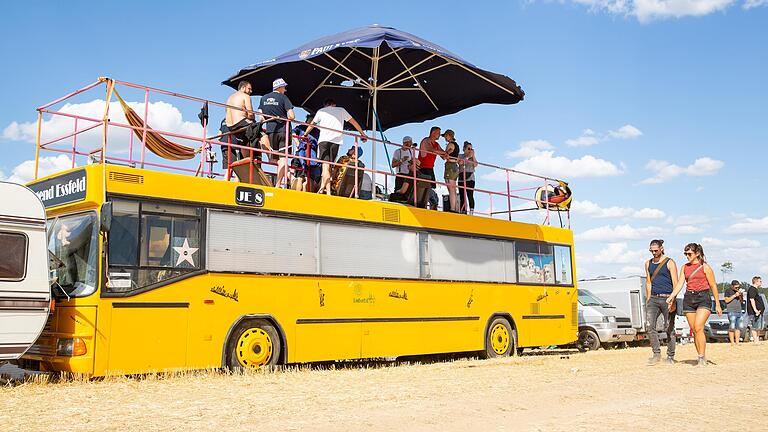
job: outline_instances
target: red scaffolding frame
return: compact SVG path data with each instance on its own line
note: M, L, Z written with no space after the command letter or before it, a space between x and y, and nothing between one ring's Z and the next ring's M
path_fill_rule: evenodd
M231 152L223 147L252 152L255 148L218 140L219 135L207 138L207 119L201 119L203 135L198 137L152 128L148 120L151 95L161 95L225 109L244 110L222 103L101 76L97 81L37 108L37 133L34 176L38 178L40 151L48 151L66 154L71 157L72 169L76 166L76 157L85 157L102 164L112 163L171 171L229 181L231 176L213 169L215 161L214 146L222 146L222 155L230 156ZM490 168L506 177L506 190L500 191L478 188L455 187L466 195L467 189L488 196L489 212L474 212L476 216L496 217L503 214L510 222L515 212L544 210L543 225L552 225L553 202L540 208L541 202L534 197L537 190L550 190L560 184L559 180L478 161L478 167ZM196 149L199 159L196 169L180 166L180 164L151 162L146 159L146 140L149 130L169 139L174 138L199 143L200 147ZM114 90L117 86L143 91L144 127L136 127L129 124L113 121L108 116ZM54 109L54 106L99 87L105 86L106 98L102 119ZM305 157L289 152L293 138L299 138L289 130L290 124L308 125L303 122L264 115L267 120L284 120L286 125L286 143L283 152L258 149L261 153L286 158L286 172L294 170L287 161L291 158L304 160L308 169L311 162L328 163L311 157L308 141ZM73 131L42 142L43 115L73 119ZM109 153L109 131L112 127L129 131L128 156L124 157ZM384 176L384 186L386 191L389 178L403 175L357 165L354 170L355 181L354 198L358 197L359 174L369 173L375 188L377 175ZM78 150L78 136L100 127L102 128L102 147L89 151ZM417 178L414 158L407 180L416 183L427 182L448 187L448 183ZM325 128L354 138L355 155L363 144L358 134L347 131ZM532 187L512 189L512 176L521 177L533 183ZM402 148L402 145L367 136L369 144ZM139 157L134 159L134 131L140 132L142 137ZM570 211L560 210L566 214L565 222L559 217L560 226L570 228ZM494 198L500 198L506 201L506 207L494 209ZM424 152L415 142L411 150L417 155ZM70 139L72 145L65 148L60 144ZM269 160L263 164L271 166L277 165ZM329 163L333 166L343 166L333 161ZM528 191L531 196L521 196ZM525 205L512 206L518 202ZM250 112L256 115L263 115L258 112ZM466 171L462 169L462 175L466 176ZM319 129L325 129L321 126L314 125Z

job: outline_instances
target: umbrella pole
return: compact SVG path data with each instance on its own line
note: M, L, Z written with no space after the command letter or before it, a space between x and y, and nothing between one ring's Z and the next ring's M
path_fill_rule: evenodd
M372 135L375 139L378 129L377 106L377 94L378 84L377 79L379 60L379 47L375 47L373 51L372 68L373 87L372 104L372 116L371 123L373 128ZM375 170L377 169L376 160L376 141L374 140L372 143L371 169ZM376 179L374 174L372 180L375 190Z

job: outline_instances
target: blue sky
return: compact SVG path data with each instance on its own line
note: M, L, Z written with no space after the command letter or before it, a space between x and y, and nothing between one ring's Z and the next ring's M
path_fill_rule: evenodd
M2 56L0 122L0 178L25 179L35 152L26 129L35 119L34 108L86 84L103 75L223 102L230 91L218 84L242 66L272 57L320 36L374 23L393 26L439 44L483 68L511 76L527 91L525 101L513 106L483 105L425 124L408 125L386 132L393 142L405 135L424 137L433 123L456 131L458 140L471 140L481 160L545 173L569 180L575 192L573 225L577 238L577 277L616 276L638 273L651 238L664 237L669 255L681 262L684 243L702 241L714 267L726 260L734 261L737 278L768 273L768 211L762 196L768 128L766 121L768 93L768 2L763 0L565 0L557 1L519 1L453 6L440 2L391 2L375 8L343 2L299 3L278 12L276 6L236 5L225 9L206 2L15 2L4 5L0 29L0 52ZM198 106L179 107L181 129L192 126ZM484 171L478 185L498 190L507 187ZM478 204L478 211L488 207L486 199ZM88 102L104 95L100 93L79 102ZM126 94L130 101L139 101L138 95Z

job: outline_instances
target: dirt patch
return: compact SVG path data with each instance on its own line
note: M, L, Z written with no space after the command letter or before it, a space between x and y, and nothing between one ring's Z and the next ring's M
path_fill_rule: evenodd
M114 378L92 382L79 380L55 383L32 382L0 388L0 422L3 430L50 430L64 428L71 430L293 430L535 430L556 431L577 430L688 430L741 429L750 430L766 421L765 411L759 408L765 388L747 386L747 376L768 377L768 343L732 348L726 344L709 344L710 364L706 367L691 366L696 356L692 344L678 347L677 365L645 366L650 348L580 353L557 353L487 361L466 359L440 363L377 367L355 366L339 369L293 368L289 370L228 375L217 372L199 372L167 378L153 377L144 379ZM748 416L743 407L754 406L755 412Z

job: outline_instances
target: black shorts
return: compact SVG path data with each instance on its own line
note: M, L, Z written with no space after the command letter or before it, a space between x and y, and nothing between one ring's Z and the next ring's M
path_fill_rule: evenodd
M330 162L334 162L337 158L338 152L340 144L324 141L318 144L318 159Z
M712 304L712 298L709 290L699 291L694 291L686 290L683 302L683 313L694 313L699 309L705 309L711 312Z
M436 180L435 174L434 172L434 168L420 168L419 171L424 176L421 178L425 178L431 180L430 185L431 189L435 189L437 185L434 183Z
M271 148L276 152L283 153L283 155L278 155L272 154L270 159L276 160L284 156L286 144L286 137L285 133L281 130L280 132L274 132L269 134L268 136ZM289 148L289 155L291 154Z
M405 181L408 180L404 177L400 177L408 174L398 174L395 178L394 191L396 192L401 190Z

